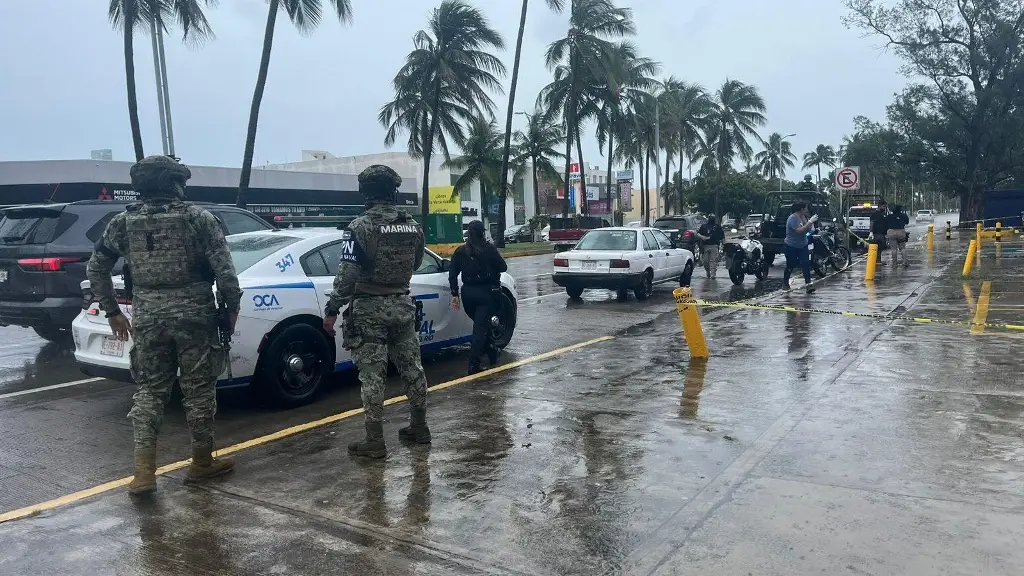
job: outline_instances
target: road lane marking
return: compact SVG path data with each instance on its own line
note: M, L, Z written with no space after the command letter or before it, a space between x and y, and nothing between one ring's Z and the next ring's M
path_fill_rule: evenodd
M55 509L96 495L127 486L134 477L128 476L69 494L41 503L2 513L0 513L0 524L10 521L37 515L42 512ZM428 391L437 391L477 380L597 344L613 340L615 336L603 336L499 366L471 375L459 378L428 387ZM216 451L215 455L220 456L230 454L272 442L349 418L363 413L363 408L357 408L309 422L293 426L229 446ZM163 475L186 467L191 463L190 459L167 464L158 468L157 475ZM407 397L403 395L387 399L383 405L388 406L407 401Z
M96 377L79 380L46 386L8 393L0 394L0 400L3 400L16 397L52 390L65 388L104 380L105 378L97 377Z
M985 333L985 324L987 320L989 309L991 290L991 281L985 281L982 285L981 291L977 301L977 307L974 318L973 325L970 331L970 335L979 335Z

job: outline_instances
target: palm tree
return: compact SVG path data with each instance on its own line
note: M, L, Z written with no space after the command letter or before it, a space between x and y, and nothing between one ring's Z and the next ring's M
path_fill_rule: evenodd
M210 6L215 4L217 0L110 0L108 8L108 17L114 28L122 31L129 118L136 160L142 160L144 153L138 111L138 105L134 66L134 34L138 31L147 31L151 23L166 31L168 21L176 21L182 30L183 40L200 43L213 37L213 32L203 11L203 5Z
M758 138L756 129L766 123L765 113L766 105L756 88L735 80L727 79L716 93L709 120L712 126L710 132L706 135L708 140L714 143L714 165L702 166L702 171L714 167L719 175L729 170L737 155L746 162L753 156L753 150L747 139L748 135ZM715 213L719 213L720 203L716 192L715 203Z
M501 183L499 189L500 202L503 207L507 197L507 177L511 147L512 125L520 64L522 46L528 9L528 0L523 0L513 66L506 118L505 139L503 151L501 175ZM506 225L504 208L499 215L497 246L504 246L504 232ZM564 7L564 0L546 0L548 7L555 12L560 12Z
M635 45L627 41L618 44L611 56L607 73L603 78L597 79L594 102L599 105L595 115L597 122L597 136L600 148L604 148L605 138L608 146L607 165L607 181L610 188L613 182L612 165L615 154L615 135L623 133L623 109L630 106L656 84L653 76L659 72L659 65L648 58L640 57ZM617 196L617 204L621 206L621 197Z
M679 165L678 177L681 181L686 182L683 172L683 158L688 157L692 163L697 153L705 144L705 134L712 129L710 122L713 105L706 91L702 86L675 79L670 77L664 84L665 89L663 96L664 101L662 117L668 119L664 124L672 133L666 141L678 147ZM667 166L671 156L671 148L667 147ZM666 179L667 184L669 175L667 170Z
M831 168L836 168L837 156L835 149L831 145L818 144L814 151L806 153L803 157L803 168L806 169L813 167L817 167L817 172L819 187L822 180L821 173L821 165L823 164Z
M447 159L441 166L463 172L454 184L456 192L463 192L475 181L479 181L480 185L484 219L487 220L488 192L497 192L501 181L500 173L502 166L502 143L505 134L498 132L496 122L479 114L470 123L465 139L460 145L462 155Z
M794 168L797 157L792 151L791 143L783 139L782 135L778 133L772 133L768 140L764 142L764 150L758 153L754 157L759 173L766 178L784 177L786 168Z
M616 151L616 157L630 167L635 163L638 169L640 183L642 220L645 226L649 224L649 195L648 190L651 186L650 177L650 162L654 155L655 115L656 98L649 93L639 92L626 112L622 125L622 132L618 134L619 145Z
M309 33L318 26L322 16L322 0L270 0L265 30L259 71L251 105L238 191L235 205L242 208L246 207L246 196L250 181L256 134L258 125L258 118L267 78L277 16L279 11L283 9L291 21L301 33ZM328 0L340 22L347 23L352 19L351 0Z
M564 157L555 148L565 140L564 132L559 127L548 122L540 111L528 115L528 124L525 131L519 131L515 132L516 150L516 156L523 159L529 159L531 164L535 206L539 215L541 210L539 199L539 173L552 176L557 180L561 180L557 169L551 160Z
M562 116L566 127L565 183L569 181L572 145L575 137L581 173L580 182L586 182L580 137L581 109L584 103L581 98L581 89L593 80L607 74L610 56L614 50L614 44L608 39L634 35L636 31L631 9L615 7L611 0L571 0L569 28L565 37L552 43L545 54L546 65L555 72L555 81L543 90L538 100L543 103L550 117ZM564 216L568 214L569 196L567 192L563 212Z
M479 115L493 117L495 105L488 91L503 92L498 76L504 76L505 68L501 61L485 50L505 48L500 34L491 27L482 12L460 0L443 0L439 7L433 10L427 28L416 33L413 39L414 49L394 79L395 99L382 108L377 120L389 128L384 143L389 146L394 143L400 131L409 131L409 153L423 160L421 208L424 218L429 212L429 172L435 145L439 145L446 161L449 157L446 135L460 143L463 133L462 122L470 123Z

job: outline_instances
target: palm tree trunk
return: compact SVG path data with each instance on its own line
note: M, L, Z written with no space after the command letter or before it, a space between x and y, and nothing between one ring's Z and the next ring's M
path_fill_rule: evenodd
M570 204L570 182L569 178L571 166L571 158L572 142L571 133L567 120L566 127L566 138L565 171L563 185L564 196L563 203L563 218L567 218Z
M645 156L645 179L648 189L650 186L650 162L652 154L656 153L658 152L649 150ZM649 190L645 189L644 191L644 195L647 200L647 206L643 216L644 226L649 226L650 222L649 214L651 210L650 201ZM657 192L655 192L655 202L657 202Z
M583 154L581 142L580 132L577 128L576 135L576 141L580 171L580 192L581 212L584 214L589 214L589 208L586 188L587 188L585 177L585 170Z
M129 119L136 161L143 160L144 154L138 111L138 105L135 76L133 37L136 9L134 2L125 2L124 7L124 35L123 39L127 96Z
M621 199L617 182L615 182L616 199L614 211L612 208L612 191L613 182L612 165L613 161L612 157L613 151L613 132L609 127L609 134L607 168L607 186L608 208L612 215L612 222L616 225L621 225L621 221L617 221L616 212L621 211Z
M249 187L256 135L258 124L258 117L266 83L277 15L279 8L279 0L270 0L261 59L257 81L251 105L239 184L236 200L236 206L246 208L246 195Z
M567 97L566 126L566 143L565 178L564 183L565 199L563 207L563 217L567 217L570 203L570 174L572 143L572 137L574 133L574 126L576 103L576 75L575 56L570 56L570 82L569 93Z
M539 200L540 197L539 192L539 184L537 168L537 157L531 157L531 165L533 184L535 208L535 218L540 216L542 213ZM535 232L539 232L539 230L535 230Z
M821 167L820 161L817 165L818 182L816 183L816 187L820 192L821 190L821 170L820 165Z
M641 224L644 220L644 215L646 212L646 208L647 196L645 190L646 190L644 178L643 148L641 146L637 152L638 161L637 170L637 177L639 181L640 202Z
M421 188L421 211L424 228L427 229L427 217L429 213L429 177L432 149L435 140L435 136L439 123L439 116L438 112L441 96L440 76L435 82L433 100L431 109L432 113L430 128L425 136L425 140L423 144L423 159L424 163L423 172L423 180ZM482 210L487 209L482 204ZM481 179L481 187L483 186Z
M499 201L501 208L499 212L497 237L494 241L498 247L504 247L504 232L506 227L505 204L507 200L507 176L510 153L514 105L519 73L521 53L528 7L528 0L523 0L511 81L506 120L505 137L500 180Z
M670 147L666 146L666 158L665 171L666 175L664 195L666 202L666 213L673 209L669 205L669 199L672 198L672 192L670 186L671 180L670 176L671 176L670 164L672 155Z

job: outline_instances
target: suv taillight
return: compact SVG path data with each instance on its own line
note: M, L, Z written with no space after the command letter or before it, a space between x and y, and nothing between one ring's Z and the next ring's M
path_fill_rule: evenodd
M46 272L55 272L62 271L65 264L70 263L79 262L83 259L76 257L47 257L45 258L24 258L17 261L19 266L25 271Z
M619 268L617 269L625 268L629 268L630 264L628 260L624 260L618 259L620 260L611 260L609 264L609 268Z
M554 260L554 267L568 267L568 259L558 258Z
M686 230L683 236L684 240L688 241L692 239L693 235L693 231L689 230Z

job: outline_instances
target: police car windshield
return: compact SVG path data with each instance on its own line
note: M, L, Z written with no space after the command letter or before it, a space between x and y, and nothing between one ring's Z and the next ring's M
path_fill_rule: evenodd
M236 274L240 274L251 267L264 258L282 248L297 242L300 238L275 233L271 234L250 234L227 237L227 242L235 268Z

